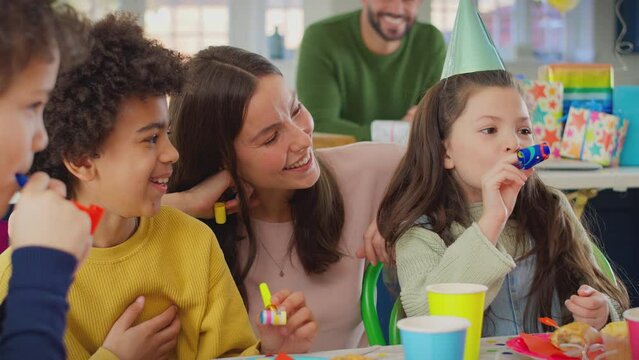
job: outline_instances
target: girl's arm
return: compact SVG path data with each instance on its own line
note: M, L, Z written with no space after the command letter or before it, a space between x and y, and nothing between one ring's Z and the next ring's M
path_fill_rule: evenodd
M456 282L476 283L485 285L489 288L486 297L485 307L488 307L497 294L506 274L514 268L515 264L511 256L507 254L501 245L496 246L481 233L478 224L474 223L465 230L451 246L447 247L439 235L433 232L417 226L409 230L398 241L396 247L396 261L398 276L401 288L401 299L403 307L408 316L427 315L429 311L425 289L427 285L439 283Z
M591 262L594 267L599 268L593 250L593 242L588 233L575 213L569 201L561 191L555 189L551 190L559 197L561 206L573 228L575 231L575 235L579 241L586 249L589 255ZM621 315L623 311L620 304L606 294L602 294L606 301L605 304L607 306L608 314L605 320L616 321L621 320ZM584 295L576 289L575 292L576 300L583 299L591 297L591 295ZM573 301L568 308L575 315L575 311L579 312L579 308L575 307ZM599 289L594 289L597 294ZM583 284L586 285L593 285L591 284Z

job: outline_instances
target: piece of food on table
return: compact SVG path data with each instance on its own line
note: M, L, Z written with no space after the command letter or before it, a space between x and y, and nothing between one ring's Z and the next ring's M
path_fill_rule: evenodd
M631 359L630 344L627 321L617 321L607 324L600 332L602 337L608 360L620 360Z
M553 345L554 345L560 349L562 344L575 344L583 347L602 342L601 334L595 329L586 323L578 322L573 322L568 324L567 324L554 331L550 338Z

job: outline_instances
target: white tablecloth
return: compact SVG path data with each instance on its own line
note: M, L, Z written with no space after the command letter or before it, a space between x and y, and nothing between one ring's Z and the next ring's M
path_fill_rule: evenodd
M341 350L308 354L313 356L330 358L338 355L353 354L358 354L365 355L373 359L388 360L403 360L404 358L401 344L396 346L377 346L361 349L345 350ZM483 338L481 341L480 360L514 360L531 359L528 357L519 355L511 351L505 344L511 337L494 337L492 338Z
M316 357L330 359L338 355L357 354L364 355L373 359L386 360L404 360L403 352L401 344L396 346L375 346L366 348L339 350L324 352L310 353L305 355L311 357ZM481 347L479 360L516 360L531 359L531 358L517 354L511 351L505 344L511 337L494 337L490 338L482 338L481 343Z

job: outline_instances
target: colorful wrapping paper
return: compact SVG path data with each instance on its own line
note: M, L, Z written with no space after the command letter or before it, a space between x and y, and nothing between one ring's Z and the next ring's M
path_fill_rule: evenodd
M594 101L600 104L603 111L608 113L612 113L612 94L614 83L614 74L612 65L608 64L581 64L563 63L546 65L539 68L539 79L547 81L557 81L562 83L564 87L564 95L563 112L566 114L575 101Z
M626 119L621 119L621 123L619 128L618 133L617 139L615 143L615 147L613 151L613 156L611 164L612 167L618 167L621 162L621 154L625 144L629 126L630 122Z
M551 157L560 158L560 143L563 126L561 120L563 113L562 109L563 97L563 84L559 82L553 82L526 80L521 80L520 85L523 91L525 101L529 111L533 127L533 132L537 141L547 141L551 150Z
M580 108L570 108L561 144L560 155L564 157L589 161L597 163L606 166L617 164L623 145L623 140L628 128L628 120L621 121L618 116L596 111Z

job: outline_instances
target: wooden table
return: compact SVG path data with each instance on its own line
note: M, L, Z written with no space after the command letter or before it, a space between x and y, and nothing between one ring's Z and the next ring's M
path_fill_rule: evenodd
M332 147L350 144L356 142L356 137L349 135L338 134L324 133L313 132L313 147L317 149L317 148L321 148Z

